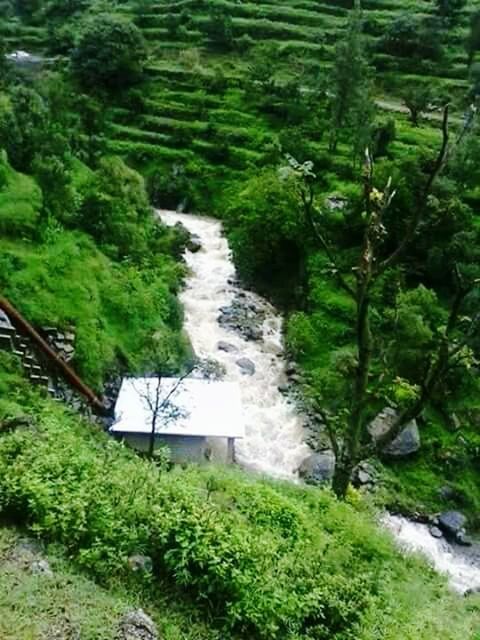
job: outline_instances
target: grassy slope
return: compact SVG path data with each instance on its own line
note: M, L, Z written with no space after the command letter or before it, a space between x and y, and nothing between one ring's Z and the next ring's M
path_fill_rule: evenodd
M32 547L32 540L13 527L0 527L0 637L4 640L51 640L56 637L67 639L80 637L84 640L116 640L121 619L125 614L133 609L142 608L154 619L163 640L215 640L219 638L217 631L201 622L194 606L188 604L188 598L180 599L167 588L156 588L153 597L143 592L141 588L129 588L119 584L109 588L100 586L87 576L78 571L58 548L49 549L47 553L38 543L33 545L34 553L29 552L28 547ZM53 578L32 573L31 563L46 558L54 574Z
M33 179L15 172L6 164L1 164L7 178L0 192L0 285L4 294L37 326L50 325L66 328L72 325L76 330L76 366L90 383L100 388L106 375L113 373L119 359L133 370L140 368L146 363L148 351L155 353L161 346L166 367L175 367L185 346L180 335L180 314L174 293L180 282L183 269L167 256L159 262L154 275L128 265L115 264L104 255L87 234L54 228L46 232L45 237L38 238L38 229L41 201L40 191Z
M167 640L206 640L236 636L221 627L233 625L242 637L261 638L386 640L429 640L441 637L447 640L478 640L480 613L478 598L463 599L448 592L440 578L415 558L402 558L394 549L388 535L377 530L368 511L355 494L350 505L337 503L327 492L264 481L232 470L192 468L170 472L160 471L66 413L53 403L42 401L25 389L19 411L32 413L37 419L33 430L0 434L0 502L5 513L52 543L66 545L50 551L55 580L40 586L40 580L6 560L6 547L11 547L12 532L0 532L0 626L19 628L19 640L41 639L39 628L67 620L82 630L82 637L112 639L112 630L126 606L142 606L154 617ZM126 557L142 551L154 558L154 579L143 582L127 578ZM23 382L14 372L0 375L0 387L22 389ZM104 588L96 587L79 569L102 578ZM35 607L35 621L28 621L27 603ZM0 420L8 408L0 402ZM303 632L293 632L302 619ZM12 402L7 410L11 414L16 410ZM205 627L199 621L199 617L209 621Z

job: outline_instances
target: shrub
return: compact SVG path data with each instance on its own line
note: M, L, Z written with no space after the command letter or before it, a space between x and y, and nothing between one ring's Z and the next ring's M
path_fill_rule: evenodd
M10 433L0 437L0 510L48 541L61 542L75 561L102 579L113 580L128 573L127 558L134 553L145 553L153 558L154 575L166 576L191 594L222 625L227 636L236 631L243 637L261 640L320 640L373 639L380 623L385 638L425 640L440 635L447 640L471 637L475 616L441 588L441 580L415 560L399 558L385 534L375 529L361 509L337 502L328 491L276 485L234 472L191 468L169 472L128 452L125 448L58 411L36 405L39 428ZM430 616L429 603L436 600L438 610L445 610L448 627L443 616ZM405 602L409 605L415 596L415 607L406 615Z
M92 22L88 24L71 55L72 70L83 86L92 89L122 89L135 82L141 77L146 56L146 46L141 31L133 22L110 15L104 15L95 18Z

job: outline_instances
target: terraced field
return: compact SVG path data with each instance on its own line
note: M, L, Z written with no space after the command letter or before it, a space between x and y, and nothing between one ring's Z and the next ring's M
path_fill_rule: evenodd
M329 158L326 131L312 132L316 90L326 87L334 46L342 37L352 0L299 0L235 2L231 0L195 0L165 1L132 0L119 5L117 10L131 17L141 27L150 47L147 81L136 97L128 96L111 113L108 146L111 151L122 155L148 175L160 171L169 176L173 172L196 185L191 204L196 209L220 208L218 193L242 172L262 166L286 150L278 138L291 139L290 129L308 124L311 154L317 165L327 169L334 181L348 176L349 150L340 145L338 158ZM438 136L438 122L433 118L419 131L412 132L406 113L401 113L400 91L407 83L428 84L444 99L452 100L459 120L469 85L465 46L470 13L475 7L475 0L471 0L454 27L439 29L443 54L440 62L422 58L415 62L409 56L394 57L381 51L379 45L392 20L412 12L420 19L433 18L436 5L430 0L365 0L363 4L367 37L376 74L375 81L379 101L380 121L385 121L394 113L397 124L396 150L407 152L412 143L434 144ZM273 60L276 83L280 85L299 79L304 84L302 117L294 119L274 108L260 107L252 95L254 88L248 79L250 65L259 44L277 47ZM7 22L2 34L9 46L30 49L44 48L50 39L47 31L15 19ZM212 42L209 24L215 10L228 16L233 41L225 49Z

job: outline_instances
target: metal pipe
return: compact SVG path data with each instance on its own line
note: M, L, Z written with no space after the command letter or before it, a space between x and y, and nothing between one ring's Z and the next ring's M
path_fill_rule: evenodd
M103 414L106 413L106 408L103 402L97 396L78 376L74 371L50 346L37 332L23 316L9 302L6 298L0 296L0 307L20 330L30 337L35 344L47 357L57 369L59 369L65 379L80 393L86 398L96 411Z

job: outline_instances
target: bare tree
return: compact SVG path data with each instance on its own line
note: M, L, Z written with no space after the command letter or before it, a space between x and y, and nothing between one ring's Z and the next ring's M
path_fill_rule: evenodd
M143 401L150 414L151 420L151 425L148 454L150 458L153 458L155 450L155 441L157 430L157 426L160 421L165 425L181 417L185 417L186 413L174 403L172 399L185 380L194 371L195 367L191 367L178 379L164 398L162 398L162 377L158 376L155 380L154 384L148 379L145 385L145 389L139 389L133 384L135 390Z
M461 308L466 297L478 283L465 284L458 270L456 274L457 292L453 301L447 326L439 343L437 351L431 354L418 398L407 408L399 412L389 431L374 443L364 444L371 413L370 385L372 373L373 339L371 324L373 289L386 270L398 263L412 243L421 228L427 213L429 200L434 184L447 162L449 151L448 105L444 111L442 127L442 144L432 168L420 193L413 217L399 242L389 255L382 256L381 248L388 233L384 225L385 214L391 205L395 193L390 179L382 194L373 186L374 168L372 159L367 149L365 160L363 200L365 209L365 223L359 261L351 272L345 274L336 257L337 252L327 235L317 222L313 184L313 166L311 162L301 165L290 157L290 164L302 180L301 195L304 211L317 244L324 251L330 264L330 274L355 303L355 322L356 359L353 371L351 398L343 410L330 412L318 407L326 427L336 459L336 466L332 489L340 499L345 496L355 467L363 459L382 450L394 441L408 423L419 416L448 372L464 357L464 348L469 340L466 333L460 341L455 334L459 323ZM475 319L471 327L478 325Z

